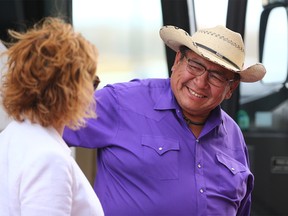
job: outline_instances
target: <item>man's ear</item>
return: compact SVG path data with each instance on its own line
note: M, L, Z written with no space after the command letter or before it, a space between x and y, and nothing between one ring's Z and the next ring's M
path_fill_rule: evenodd
M181 55L182 55L180 51L179 50L176 54L173 65L171 69L172 73L175 68L177 64L178 65L180 63L181 59Z
M174 62L174 65L179 64L181 60L181 58L182 54L179 50L176 54Z
M225 99L230 99L233 93L238 86L239 86L240 82L239 80L235 80L237 81L232 81L234 82L230 83L228 92L226 94Z

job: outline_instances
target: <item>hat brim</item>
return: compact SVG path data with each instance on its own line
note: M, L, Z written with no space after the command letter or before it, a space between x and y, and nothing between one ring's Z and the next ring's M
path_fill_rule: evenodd
M227 69L240 75L240 81L245 82L256 82L262 79L266 73L266 69L262 64L258 63L249 67L245 69L240 69L232 65L224 59L196 45L197 42L193 41L192 37L188 33L182 29L172 26L165 26L160 29L160 36L166 45L176 52L178 52L181 46L185 46L187 47L199 55L214 63L215 63Z

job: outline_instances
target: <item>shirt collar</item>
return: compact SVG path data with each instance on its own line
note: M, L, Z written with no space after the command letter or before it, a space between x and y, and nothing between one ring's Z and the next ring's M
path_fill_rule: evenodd
M168 110L180 108L178 104L170 86L170 79L167 79L167 84L160 95L154 106L154 110ZM220 105L218 106L212 110L207 120L207 123L203 129L203 134L207 133L214 129L216 127L221 125L221 123L224 127L223 121L223 117L222 112Z
M170 79L168 79L167 82L166 88L164 88L158 99L155 103L154 108L156 110L162 110L177 109L179 106L174 95L170 86ZM222 117L221 108L222 107L218 106L216 108L212 110L208 118L208 122L210 123L211 127L214 127L222 123Z
M73 153L71 151L71 150L65 142L62 137L57 131L54 127L49 126L49 127L43 129L47 130L47 131L51 136L52 137L54 138L64 151L65 151L69 154Z
M208 133L214 129L218 127L219 129L222 128L221 126L222 126L226 134L227 132L227 131L225 127L223 119L223 114L220 105L218 106L212 110L207 120L207 122L204 127L202 132L201 135L202 136ZM218 129L217 131L219 132ZM222 129L221 130L222 132Z
M178 106L175 98L171 88L170 85L170 79L167 80L167 84L166 86L163 90L158 99L155 103L154 108L156 110L163 110L176 109L177 107Z
M29 119L25 118L24 123L30 127L35 129L36 130L41 131L45 133L50 135L59 145L63 150L69 154L73 153L71 151L71 150L65 142L62 137L57 131L54 127L50 126L46 127L43 127L41 124L37 123L32 123Z

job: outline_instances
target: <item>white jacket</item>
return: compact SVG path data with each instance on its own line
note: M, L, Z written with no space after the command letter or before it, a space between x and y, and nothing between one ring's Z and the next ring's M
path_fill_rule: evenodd
M104 215L101 205L97 197L90 184L71 155L71 151L62 138L53 127L45 128L37 124L32 124L27 120L23 123L12 121L0 134L0 216L62 216L66 215L75 216L93 216Z

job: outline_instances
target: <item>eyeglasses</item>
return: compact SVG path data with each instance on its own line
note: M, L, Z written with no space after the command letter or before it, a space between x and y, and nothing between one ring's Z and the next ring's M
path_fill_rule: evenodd
M184 55L185 58L187 63L186 70L191 74L197 77L202 75L207 71L208 73L208 82L216 87L222 87L226 85L227 83L232 82L235 80L233 79L229 79L224 76L221 71L206 70L208 69L206 67L199 63L193 60L188 58Z

